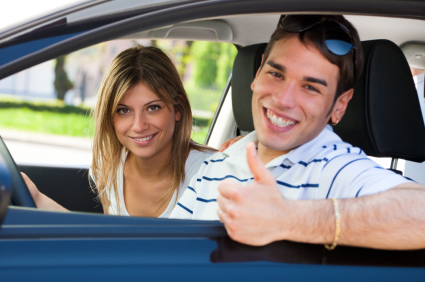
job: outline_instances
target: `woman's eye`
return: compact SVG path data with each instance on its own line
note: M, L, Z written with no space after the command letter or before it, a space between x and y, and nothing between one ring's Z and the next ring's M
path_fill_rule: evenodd
M152 105L148 107L148 111L151 112L158 111L156 110L160 109L160 106L156 105Z
M127 114L130 110L127 108L121 108L117 110L117 113L123 114Z

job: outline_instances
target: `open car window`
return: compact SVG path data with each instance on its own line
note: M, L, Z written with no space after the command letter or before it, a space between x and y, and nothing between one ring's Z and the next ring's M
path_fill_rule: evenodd
M23 172L27 173L41 191L70 210L102 212L101 206L90 191L87 174L92 158L91 138L94 130L91 115L96 103L96 92L113 58L122 51L138 44L145 46L155 46L164 50L172 59L181 77L192 107L193 123L192 139L201 144L204 143L213 118L229 79L232 66L237 50L233 44L203 41L133 39L109 41L85 48L43 63L0 80L0 133L12 156Z

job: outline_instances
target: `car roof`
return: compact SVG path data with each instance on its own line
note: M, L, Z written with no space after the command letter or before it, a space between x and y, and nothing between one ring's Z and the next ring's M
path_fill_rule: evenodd
M142 1L126 0L100 1L102 0L83 4L64 14L59 14L35 25L25 31L11 30L0 35L0 48L38 39L53 36L55 31L60 34L62 32L81 34L101 29L105 30L105 36L100 36L97 42L93 39L85 46L78 44L81 48L105 41L116 39L157 39L161 38L218 41L232 43L240 46L244 46L268 41L270 35L276 26L277 19L281 13L304 13L313 11L345 15L356 27L362 40L381 39L388 39L402 47L406 47L410 53L409 63L416 61L415 67L425 69L425 49L420 41L425 25L425 16L421 12L425 7L425 1L405 1L399 0L389 1L379 0L348 2L344 2L333 0L324 2L311 0L307 0L301 3L289 1L266 0L261 2L257 1L225 0L207 1L170 1L164 0L158 1L148 0ZM129 25L124 32L106 33L106 29L115 25ZM142 18L150 18L149 22L156 21L153 25L147 24ZM164 14L164 19L160 20L154 16ZM78 50L67 48L67 52ZM307 2L310 9L304 8ZM415 48L409 48L413 43ZM37 63L41 62L40 56ZM18 67L13 70L18 72Z

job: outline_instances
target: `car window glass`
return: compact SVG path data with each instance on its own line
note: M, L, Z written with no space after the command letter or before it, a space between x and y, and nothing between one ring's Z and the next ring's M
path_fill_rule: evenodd
M88 167L91 162L91 148L90 139L92 127L89 113L93 109L96 99L95 93L111 61L118 53L137 44L156 46L166 51L173 60L180 74L191 103L194 123L192 138L199 143L204 143L209 126L229 77L235 55L237 51L233 44L212 42L173 40L116 40L95 45L52 60L15 74L0 81L0 132L17 164L33 164Z
M406 176L418 182L418 183L425 184L425 174L423 173L425 170L425 162L419 163L409 161L405 161L404 166L404 172ZM425 75L424 70L416 69L411 68L412 74L416 87L418 94L419 101L421 105L422 113L424 117L424 125L425 123L425 94L424 87L425 89L424 76Z

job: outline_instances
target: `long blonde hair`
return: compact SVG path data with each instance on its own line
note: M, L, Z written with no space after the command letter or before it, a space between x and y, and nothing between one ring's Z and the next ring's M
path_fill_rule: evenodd
M172 171L172 182L170 187L160 200L161 206L178 188L185 179L185 164L187 156L192 149L203 151L209 149L198 144L190 138L192 127L192 114L188 98L179 75L171 59L160 48L137 45L122 52L114 58L99 88L97 101L93 116L94 128L93 149L93 158L91 166L91 175L95 183L96 187L90 182L93 190L97 190L98 196L106 215L111 204L109 196L113 192L117 201L117 212L120 213L117 173L121 160L121 155L124 148L116 136L113 120L118 105L127 90L142 82L167 105L173 105L175 110L181 113L181 119L176 121L174 133L172 139L172 151L162 171L167 172Z

